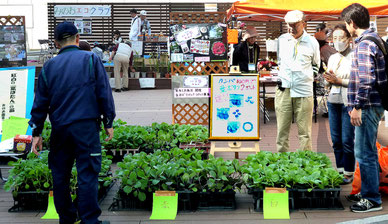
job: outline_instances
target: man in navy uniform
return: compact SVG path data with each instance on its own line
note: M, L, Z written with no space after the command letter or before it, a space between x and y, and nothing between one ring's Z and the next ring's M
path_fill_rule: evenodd
M101 148L99 135L101 119L108 137L106 142L113 138L112 122L115 117L115 111L113 98L107 75L103 65L99 57L91 52L80 50L79 46L79 35L73 23L63 22L56 27L54 32L55 42L60 51L57 56L45 63L39 76L34 102L29 123L33 131L33 152L38 155L38 150L42 148L42 140L41 133L48 113L52 126L52 131L50 141L49 166L52 172L53 178L54 203L60 218L60 223L75 223L79 217L81 223L86 223L90 224L101 223L98 218L101 213L97 198L98 192L98 177L101 167ZM72 201L69 185L74 159L78 173L77 208Z

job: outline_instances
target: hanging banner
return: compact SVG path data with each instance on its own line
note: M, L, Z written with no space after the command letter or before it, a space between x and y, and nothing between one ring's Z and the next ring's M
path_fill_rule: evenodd
M111 5L58 5L54 6L54 17L110 17L111 15Z
M34 92L35 71L35 67L23 67L19 68L0 68L0 109L1 107L0 116L0 136L2 133L2 120L8 119L12 116L30 118L31 116L30 114L33 102Z

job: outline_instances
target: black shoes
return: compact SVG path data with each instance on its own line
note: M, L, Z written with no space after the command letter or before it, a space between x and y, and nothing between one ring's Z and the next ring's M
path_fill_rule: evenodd
M363 197L360 201L355 204L349 207L352 212L359 213L363 213L375 211L379 211L382 210L382 205L377 203L364 198Z
M361 193L356 193L358 194L352 194L345 196L346 199L351 202L359 202L361 199L362 198Z
M120 90L125 91L129 91L129 88L123 88Z
M115 92L121 92L121 89L115 89Z

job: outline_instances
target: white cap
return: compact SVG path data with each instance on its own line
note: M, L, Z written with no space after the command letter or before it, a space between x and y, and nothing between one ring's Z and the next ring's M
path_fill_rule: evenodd
M287 12L287 13L284 18L286 23L291 24L299 22L303 20L304 20L304 13L302 11L296 10L291 11Z
M140 15L142 15L146 16L147 14L148 13L144 10L141 10Z

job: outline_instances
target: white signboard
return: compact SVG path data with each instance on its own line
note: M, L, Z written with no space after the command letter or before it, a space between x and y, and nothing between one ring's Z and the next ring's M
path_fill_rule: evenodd
M266 40L266 46L267 52L277 52L277 40Z
M186 76L184 77L183 78L183 87L189 87L201 88L208 87L208 76Z
M133 52L134 50L134 55L142 55L143 47L143 42L141 41L131 41L131 45Z
M28 74L28 69L23 69L21 70L0 70L0 135L2 132L2 121L9 118L11 116L21 117L25 117L26 115L27 88Z
M140 88L155 88L155 78L139 78Z
M55 6L54 7L54 17L110 17L111 15L111 6L109 5L57 5Z
M210 89L208 88L175 88L174 91L174 97L177 98L206 98L210 97Z
M210 139L251 140L259 140L259 78L257 75L235 76L223 76L213 75L211 78L211 95L210 126Z

